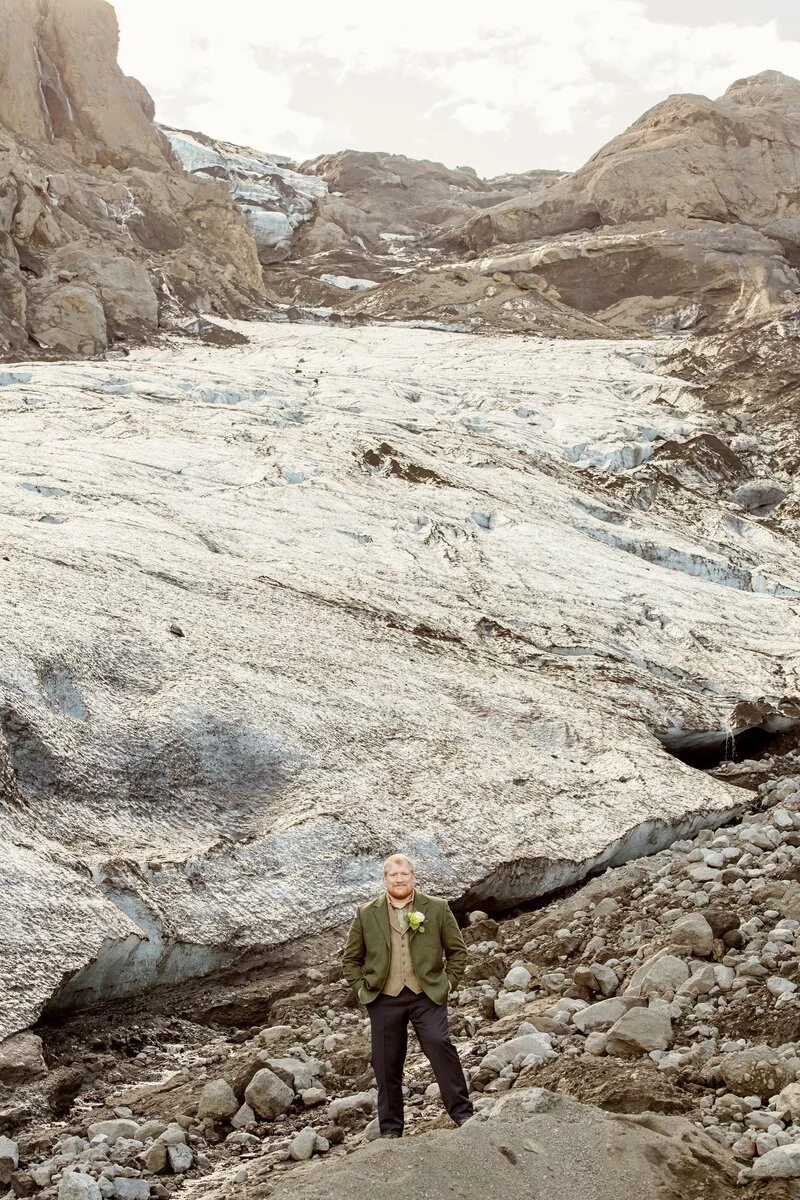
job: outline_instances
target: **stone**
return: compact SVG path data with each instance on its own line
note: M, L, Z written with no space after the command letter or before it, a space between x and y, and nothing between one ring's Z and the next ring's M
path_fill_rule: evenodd
M182 1125L177 1121L171 1121L158 1136L158 1142L168 1147L186 1142L186 1132Z
M3 1134L0 1138L0 1184L8 1185L19 1164L19 1147L17 1143Z
M118 1197L122 1200L148 1200L150 1193L150 1185L146 1179L136 1178L117 1177L113 1182L113 1195Z
M175 1174L180 1174L184 1173L190 1169L194 1161L194 1155L191 1148L185 1144L179 1143L174 1145L170 1145L167 1149L168 1162L172 1170Z
M306 1126L297 1133L289 1145L289 1155L292 1160L298 1162L310 1160L316 1149L317 1135L316 1130L310 1126Z
M685 961L673 955L660 952L643 963L634 973L625 991L626 995L647 997L654 996L670 999L689 977L689 967Z
M256 1121L256 1113L249 1104L245 1103L238 1109L236 1113L231 1119L231 1124L234 1129L240 1129Z
M754 1095L766 1100L794 1081L794 1070L768 1045L760 1044L738 1051L722 1055L718 1070L727 1087L733 1092L741 1096Z
M585 1041L584 1048L585 1053L595 1056L601 1056L606 1054L606 1046L607 1040L606 1033L596 1030L588 1034Z
M503 985L507 990L512 991L518 990L523 992L527 990L532 978L531 972L521 965L510 968L503 981Z
M199 1118L224 1119L234 1116L240 1108L239 1102L229 1083L223 1079L211 1081L205 1085L199 1099L197 1113Z
M7 1038L0 1043L0 1083L12 1087L42 1078L47 1075L47 1068L44 1061L42 1040L36 1035L26 1031Z
M286 1111L295 1099L293 1089L285 1084L274 1072L267 1068L261 1068L253 1077L245 1092L245 1100L257 1115L265 1119L272 1119Z
M788 996L793 996L797 991L797 984L790 980L779 976L771 976L766 981L766 986L768 991L773 995L777 997Z
M305 1107L312 1107L324 1103L327 1098L327 1093L324 1087L314 1087L305 1089L301 1093L301 1098Z
M672 934L676 942L684 942L690 946L693 954L697 957L706 957L712 953L714 938L714 931L704 915L700 913L692 913L678 920L672 927Z
M642 1006L645 1001L633 996L618 996L601 1001L577 1012L572 1016L573 1024L584 1034L601 1031L607 1031L627 1012L632 1008Z
M135 1139L139 1128L139 1123L134 1120L122 1118L114 1118L93 1123L88 1126L88 1135L90 1139L100 1136L107 1138L109 1143L112 1147L118 1139Z
M527 1033L500 1043L493 1048L491 1056L506 1064L513 1062L518 1057L524 1057L533 1056L538 1060L542 1062L550 1061L558 1056L553 1049L549 1035L541 1033Z
M334 1099L329 1103L327 1111L328 1118L333 1122L341 1122L349 1117L354 1113L365 1113L374 1112L377 1106L377 1093L372 1090Z
M494 1002L494 1010L495 1016L499 1019L510 1016L521 1011L525 1006L525 996L523 992L516 991L508 993L500 993L496 998Z
M58 1200L101 1200L101 1193L97 1182L89 1175L70 1170L63 1174L58 1186Z
M158 1174L166 1169L168 1158L167 1147L163 1142L156 1141L150 1146L145 1148L139 1155L139 1159L143 1164L146 1171L153 1174Z
M614 1056L630 1057L648 1053L654 1050L667 1050L673 1041L672 1023L668 1014L657 1009L633 1008L621 1016L608 1031L606 1035L606 1054Z
M800 1178L800 1144L796 1143L792 1145L781 1146L769 1151L755 1161L750 1171L750 1178L757 1179L773 1179Z
M784 1119L788 1118L795 1124L800 1123L800 1082L790 1083L781 1090L777 1097L775 1107L778 1114Z

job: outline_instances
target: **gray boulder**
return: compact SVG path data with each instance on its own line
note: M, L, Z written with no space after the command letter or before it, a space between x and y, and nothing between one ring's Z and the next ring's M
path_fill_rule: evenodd
M261 1068L253 1077L245 1092L245 1100L257 1115L265 1119L272 1119L286 1111L294 1100L294 1091L268 1068Z
M672 1044L673 1036L671 1019L667 1013L658 1009L635 1008L622 1015L606 1034L606 1053L612 1056L633 1057L649 1053L654 1050L665 1050Z
M762 1100L770 1098L795 1080L795 1071L781 1059L773 1048L763 1043L746 1049L723 1055L718 1068L719 1073L729 1090L741 1096L758 1095Z

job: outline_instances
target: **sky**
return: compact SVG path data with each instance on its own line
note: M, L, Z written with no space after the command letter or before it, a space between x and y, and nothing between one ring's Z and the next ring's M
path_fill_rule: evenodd
M154 96L159 121L300 160L343 149L378 150L475 168L484 177L536 168L572 170L649 108L676 91L718 97L735 80L769 68L800 77L800 0L506 0L497 5L469 0L308 0L280 5L262 0L113 0L120 26L120 61L124 70L140 79Z

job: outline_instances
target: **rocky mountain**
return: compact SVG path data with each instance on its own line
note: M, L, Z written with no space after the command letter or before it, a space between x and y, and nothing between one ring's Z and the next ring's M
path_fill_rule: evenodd
M224 183L199 183L181 169L166 139L153 123L153 105L143 86L123 75L116 62L118 33L114 10L103 0L6 0L0 18L0 355L13 358L31 352L94 357L111 345L144 339L200 310L244 314L265 301L256 248Z

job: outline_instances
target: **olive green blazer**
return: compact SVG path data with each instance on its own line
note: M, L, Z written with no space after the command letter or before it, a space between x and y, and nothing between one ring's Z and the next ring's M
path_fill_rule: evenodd
M445 1003L449 992L457 986L467 964L467 953L461 933L447 902L416 891L413 900L414 909L425 914L425 921L419 930L408 932L411 960L418 979L425 993L437 1004ZM342 956L343 974L361 1002L368 1005L381 993L389 973L391 958L391 940L386 892L379 897L359 906L352 921Z

